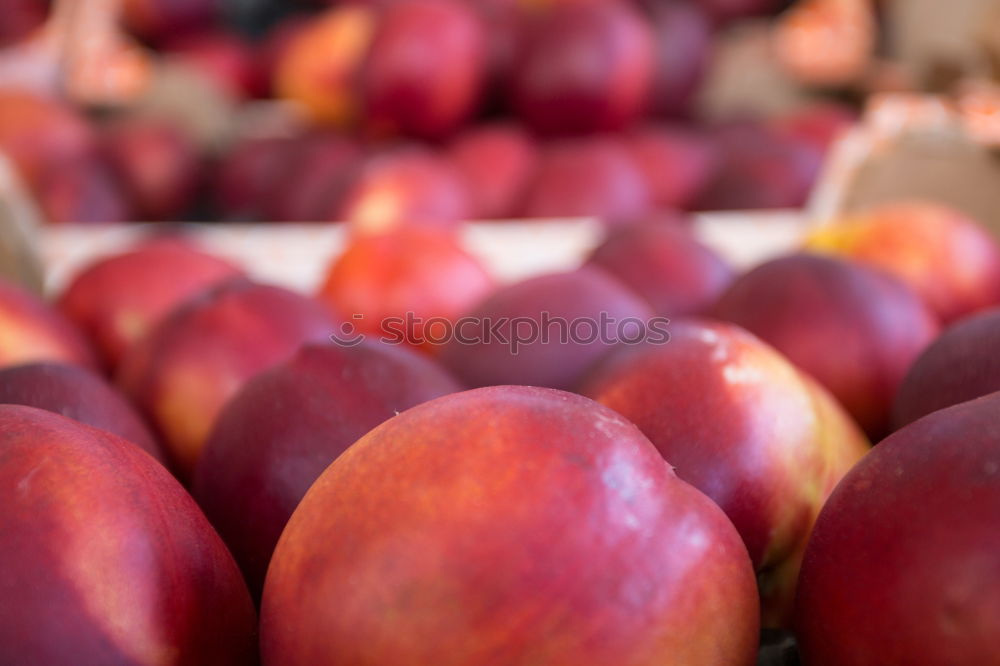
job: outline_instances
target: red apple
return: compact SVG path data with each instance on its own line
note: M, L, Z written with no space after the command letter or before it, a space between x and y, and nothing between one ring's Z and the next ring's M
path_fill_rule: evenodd
M647 304L609 274L597 268L585 267L571 272L542 275L500 288L458 321L452 335L441 351L442 362L468 386L515 384L568 389L575 388L585 370L616 345L634 338L638 341L647 335L646 326L652 315Z
M508 219L516 214L537 171L539 158L539 150L530 135L517 125L504 123L484 125L470 129L457 137L448 147L448 155L465 179L472 201L473 217L480 219L493 220Z
M133 216L132 209L119 182L104 160L89 155L71 160L47 164L39 172L32 192L46 220L51 223L115 223L129 221Z
M92 368L98 365L94 353L78 330L58 312L30 292L8 281L0 280L0 368L35 361L53 361L70 363Z
M147 426L131 404L114 388L94 372L78 366L52 362L39 362L10 367L0 370L0 404L18 404L53 412L116 435L137 445L162 463L165 459L162 450Z
M212 81L229 97L236 100L264 96L267 92L269 79L261 69L254 46L234 32L215 28L194 34L183 35L166 43L165 52L171 59L186 64Z
M604 269L620 280L648 302L656 314L667 316L697 314L711 307L734 278L733 271L719 255L699 242L687 228L658 221L614 230L603 243L596 248L588 260L588 264Z
M222 158L216 169L212 191L215 205L223 218L244 221L248 219L259 220L266 217L265 210L274 205L276 189L302 142L302 137L268 136L264 137L247 137L237 141Z
M901 427L935 411L1000 390L1000 309L993 309L963 319L946 329L912 364L895 397L893 414L895 426Z
M789 626L796 582L803 552L818 512L838 481L869 449L864 435L831 396L769 346L736 326L719 323L687 321L671 323L669 344L622 348L597 365L584 384L582 393L617 411L639 427L681 477L713 499L728 515L743 538L757 571L765 626Z
M123 0L123 14L125 25L133 33L147 40L158 42L176 38L181 34L196 32L214 24L221 17L223 0Z
M197 146L184 130L171 122L152 118L135 117L121 120L108 127L104 136L104 150L115 173L129 196L136 213L145 220L178 219L192 207L201 179L202 162Z
M651 24L654 36L654 68L651 99L651 109L658 115L677 117L686 117L690 115L697 92L709 68L712 51L712 24L698 3L650 1Z
M252 378L228 403L220 415L198 465L193 484L194 495L233 552L248 581L253 595L259 599L271 554L290 516L308 489L333 460L374 427L402 411L430 399L461 390L457 383L427 357L403 348L366 341L353 347L337 345L307 345L288 361Z
M349 319L354 332L418 346L430 351L455 320L494 289L494 280L477 259L464 250L458 238L452 234L441 230L413 227L401 227L391 231L375 234L356 234L330 268L318 296Z
M93 130L83 117L67 105L26 91L15 89L0 89L0 153L11 160L28 184L33 184L47 165L64 165L86 157L92 152L96 144Z
M652 195L645 175L636 158L618 138L600 136L589 138L557 141L543 147L540 164L528 193L522 212L523 217L551 218L568 217L595 217L612 226L635 221L644 217L652 207Z
M549 134L577 133L620 129L635 120L646 110L652 85L655 53L653 32L648 20L628 3L614 2L556 3L526 25L525 32L518 40L510 77L510 102L520 117L535 130Z
M911 363L936 336L939 322L914 292L891 276L858 264L824 256L804 254L777 258L742 275L722 296L712 312L717 317L739 324L775 347L802 369L811 374L840 401L874 440L887 432L892 399Z
M157 325L174 308L198 293L225 280L241 275L242 271L231 263L201 251L194 245L179 238L165 237L146 241L122 253L99 259L81 270L63 292L58 303L59 309L88 335L102 354L108 366L115 369L127 350Z
M944 323L949 323L963 316L1000 303L1000 244L980 223L949 207L929 202L900 202L883 205L836 221L813 232L806 240L806 249L847 257L886 271L908 284L921 296Z
M843 479L821 512L804 559L797 603L798 635L804 663L819 666L853 664L906 664L947 665L1000 663L997 638L1000 633L1000 569L997 565L1000 537L997 526L1000 504L997 416L1000 411L1000 394L995 394L933 413L885 439Z
M746 550L729 521L709 499L677 477L637 429L614 412L577 395L531 387L495 387L450 395L417 406L375 428L336 460L313 485L293 515L275 551L264 589L261 631L264 663L288 666L323 663L482 665L487 663L639 666L660 663L751 665L755 660L758 626L754 581Z
M182 479L189 478L222 405L254 374L288 358L305 342L325 340L335 331L335 322L329 311L317 302L282 288L235 279L204 292L175 309L142 339L128 351L119 367L119 383L153 423Z
M362 91L365 101L365 121L378 133L397 133L434 138L449 134L471 115L477 105L486 62L486 31L476 13L461 0L398 0L382 13L362 74Z
M713 176L717 159L715 148L709 140L700 133L684 127L667 125L648 125L629 132L625 137L625 144L643 174L654 205L659 208L689 209L695 204Z
M43 25L48 13L48 0L0 0L0 15L4 16L4 20L0 24L0 47L10 46L26 38Z
M470 192L461 174L451 162L428 149L414 145L405 145L373 152L357 166L338 202L329 211L326 219L351 222L355 228L367 232L378 232L402 225L410 225L452 228L473 216L473 203Z
M324 132L311 132L293 140L286 150L283 168L273 176L274 180L268 188L271 192L264 202L264 210L268 221L310 222L325 220L331 210L340 200L355 174L358 163L362 158L362 149L355 141L340 134Z
M775 130L814 145L825 152L858 120L856 112L849 107L833 103L815 103L800 109L772 118L769 124Z
M187 493L159 464L132 444L109 433L45 411L18 405L1 405L0 416L0 534L4 535L0 558L0 585L5 603L0 604L0 653L6 663L76 666L80 664L207 664L240 666L256 663L255 618L253 605L231 555Z

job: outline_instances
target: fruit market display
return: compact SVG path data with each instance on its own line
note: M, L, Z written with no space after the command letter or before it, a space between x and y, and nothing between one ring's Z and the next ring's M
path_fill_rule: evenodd
M16 219L7 188L23 187L46 222L41 241L70 230L85 244L107 231L128 232L78 264L50 254L46 287L0 280L0 666L1000 666L1000 221L918 194L810 219L803 209L830 154L875 91L920 88L883 56L892 0L306 0L282 3L205 0L55 1L0 0L0 244ZM208 139L174 103L209 106L209 99L124 99L6 83L11 53L28 63L81 8L101 6L118 41L91 44L112 90L134 85L112 54L142 53L159 77L183 71L226 102L226 130ZM253 260L209 242L209 230L251 228L280 251L290 229L339 232L313 285L295 288L265 279ZM786 69L779 110L764 111L752 90L740 112L713 103L717 57L752 34L773 36L771 74ZM569 266L513 277L478 250L512 230L527 233L521 252L545 255L545 228L593 230L597 238ZM712 242L709 221L723 219L737 246L762 229L777 208L797 219L794 243L748 264ZM820 63L807 48L810 37L848 40L840 57Z

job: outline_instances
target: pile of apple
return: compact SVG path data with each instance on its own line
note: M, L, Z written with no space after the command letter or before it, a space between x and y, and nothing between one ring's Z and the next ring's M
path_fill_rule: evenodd
M720 666L757 664L763 629L792 632L804 665L914 664L987 666L1000 663L1000 390L1000 245L973 220L932 203L892 204L818 229L799 251L738 275L680 224L658 221L616 229L577 270L501 285L445 230L419 225L355 234L312 296L252 281L240 267L201 251L188 239L161 235L83 269L51 304L9 283L0 288L0 661L12 664L263 664ZM640 341L523 338L516 354L497 336L518 334L509 323L492 338L441 336L449 321L506 321L502 318L656 322L670 316L669 339ZM396 331L383 324L406 313L420 316Z
M667 209L707 210L799 207L804 203L829 143L855 116L851 107L832 98L767 117L708 118L695 103L708 73L717 39L736 19L777 13L783 3L772 0L377 0L303 4L252 40L223 22L219 0L129 0L124 3L124 26L165 60L189 67L224 97L250 108L259 98L281 100L296 122L242 122L234 134L201 145L171 115L128 112L93 114L19 91L0 91L0 149L19 166L50 222L191 220L350 221L374 228L414 220L440 226L464 220L594 216L613 226L645 219ZM0 0L0 16L44 16L43 0Z

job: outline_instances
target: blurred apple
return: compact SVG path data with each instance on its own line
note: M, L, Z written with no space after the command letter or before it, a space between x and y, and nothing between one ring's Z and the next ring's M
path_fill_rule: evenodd
M761 15L776 11L784 5L786 0L694 0L716 23L726 23L738 19Z
M614 412L580 396L531 387L495 387L450 395L419 405L376 427L336 460L309 490L281 537L269 569L263 597L261 630L263 663L291 666L334 663L482 665L486 663L642 666L658 663L748 666L755 662L758 622L753 575L746 550L729 521L709 499L677 477L639 430Z
M202 163L198 148L184 130L168 121L153 118L133 117L119 120L108 127L103 138L105 154L128 195L137 214L144 220L178 219L192 207L201 179Z
M716 317L736 323L770 343L827 388L875 441L887 432L892 400L910 365L937 334L939 325L933 314L910 288L885 273L843 260L816 255L804 254L782 257L760 265L736 280L721 297L712 312Z
M994 309L960 320L945 330L912 364L895 397L893 414L895 427L902 427L932 412L1000 390L1000 309Z
M540 12L536 20L525 23L524 33L518 40L510 74L510 102L517 114L533 129L548 134L566 134L621 129L637 119L647 108L653 80L655 53L653 32L648 20L627 2L559 2Z
M222 217L228 220L260 220L266 218L265 211L274 205L274 191L291 164L293 155L298 151L302 138L285 136L269 137L247 137L237 141L219 161L214 175L212 191L215 205Z
M1000 246L995 237L976 221L949 207L929 202L898 202L880 206L840 219L811 233L804 244L807 249L847 257L886 271L910 285L928 304L944 324L987 307L1000 304Z
M119 182L105 161L96 156L90 155L66 161L56 162L45 165L38 174L32 192L46 220L51 223L115 223L128 221L133 218L133 211Z
M51 361L71 363L93 368L97 365L95 355L79 331L59 313L32 293L8 281L0 280L0 368L35 361Z
M669 344L622 348L600 363L588 378L580 392L613 409L638 426L682 478L709 496L725 511L742 536L757 570L764 626L790 626L795 588L802 555L817 515L836 483L869 450L867 440L850 418L826 391L787 362L778 352L738 327L720 323L686 321L671 323Z
M700 132L682 126L657 124L636 128L625 135L625 144L645 178L653 204L658 208L689 209L694 206L714 175L717 159L716 151L711 141Z
M697 92L709 68L712 52L712 25L707 16L697 3L649 0L652 27L654 36L654 69L651 99L651 110L658 115L676 117L688 117Z
M159 44L168 39L175 39L182 34L197 32L215 24L221 16L223 0L123 0L123 15L125 26L133 33L142 38Z
M325 132L310 132L293 140L286 151L282 168L275 174L270 195L264 203L265 218L270 221L311 222L324 220L343 196L345 189L349 186L363 156L362 149L356 141L340 134Z
M183 63L210 79L230 98L237 100L264 96L268 91L269 81L258 60L255 47L235 32L216 28L194 34L184 35L168 41L164 47L165 54L175 61Z
M0 404L18 404L53 412L116 435L138 446L161 462L165 460L164 453L145 423L125 397L98 375L84 367L52 362L37 362L0 369Z
M30 184L34 184L43 170L50 165L64 165L86 157L92 153L96 144L94 132L84 118L68 105L21 90L0 88L0 150L19 170L24 179Z
M604 242L594 250L587 263L608 271L648 302L656 314L666 316L698 314L711 307L734 278L733 271L717 253L701 244L685 226L659 221L635 225L612 231Z
M500 288L461 318L453 335L441 351L442 362L466 385L477 386L512 384L568 389L575 388L584 372L623 339L642 339L646 334L646 325L652 314L648 305L616 279L598 268L585 267L574 271L542 275Z
M518 125L496 123L468 129L448 145L448 155L465 179L470 195L475 218L490 220L508 219L514 216L521 204L538 168L539 151L531 136Z
M222 411L198 465L193 484L194 495L233 552L248 581L253 596L259 600L271 555L285 524L309 487L335 458L374 427L402 411L423 402L461 389L457 383L427 357L403 348L366 341L355 346L329 345L307 345L288 361L250 379Z
M242 666L256 662L254 607L230 553L187 493L159 464L132 444L109 433L45 411L19 405L0 405L0 534L4 534L4 547L0 551L0 589L4 590L4 603L0 605L0 651L6 663L75 666L82 664L207 664Z
M335 330L335 320L329 311L317 302L283 288L257 284L237 278L202 293L175 309L142 339L128 350L119 367L119 383L155 426L180 477L188 480L222 405L254 374L288 358L305 342L326 340Z
M797 608L798 634L803 663L819 666L840 666L844 664L909 664L946 665L998 664L997 637L1000 633L1000 569L995 558L1000 549L1000 534L996 521L1000 507L997 415L1000 411L1000 394L994 394L934 413L908 426L883 441L843 479L820 514L803 563Z
M857 113L850 108L843 105L831 103L816 103L773 118L769 123L772 129L812 144L825 152L858 120Z
M652 209L652 195L644 173L636 158L617 137L597 136L587 138L556 141L543 146L538 170L529 189L522 216L540 218L594 217L611 226L638 221Z
M453 234L442 230L413 227L400 227L391 231L373 234L354 234L343 253L332 263L318 296L346 317L354 332L418 346L430 352L436 347L431 341L445 335L453 322L494 289L494 280L477 259L464 250L458 238Z
M99 259L79 271L60 296L57 307L91 339L110 368L116 368L126 351L151 330L174 308L200 292L225 280L241 275L242 271L231 263L201 251L194 245L179 238L164 237L148 240L119 254Z

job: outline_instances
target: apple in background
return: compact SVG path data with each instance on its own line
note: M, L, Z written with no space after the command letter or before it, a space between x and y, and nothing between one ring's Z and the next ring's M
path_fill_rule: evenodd
M1000 394L994 394L928 415L887 438L847 475L829 499L818 520L804 560L797 603L798 633L803 663L819 666L851 664L998 664L997 637L1000 633L1000 571L998 567L1000 498L997 416L1000 411Z
M682 479L704 492L725 511L743 538L758 573L764 626L790 626L798 568L813 524L824 501L840 479L870 448L863 434L831 396L768 345L734 325L711 322L687 321L671 323L669 344L621 348L599 363L584 383L581 393L617 411L640 428Z
M508 81L510 102L516 112L532 129L547 134L568 134L621 129L640 117L647 107L652 85L655 58L654 37L649 21L628 3L610 2L557 3L541 11L536 19L525 23L523 35L519 37Z
M596 136L586 138L559 140L543 146L539 164L520 216L532 218L594 217L611 226L633 222L642 218L651 210L651 193L645 175L636 158L618 137Z
M498 220L511 218L522 204L528 188L535 176L539 160L539 149L530 135L518 125L505 123L494 123L468 129L457 137L448 145L447 154L464 177L472 201L473 217L477 219Z
M457 168L443 156L422 146L408 144L373 151L356 166L339 200L330 209L324 219L350 222L355 229L364 232L379 232L402 226L423 226L452 229L473 216L473 203L469 189Z
M674 117L689 117L696 94L708 70L711 61L713 32L711 22L698 4L683 2L662 2L658 0L648 0L654 39L654 67L650 108L655 115Z
M42 168L31 191L46 220L51 223L119 223L133 219L132 211L120 184L105 161L93 154L67 161L49 163Z
M123 253L99 259L78 272L58 299L58 308L87 335L101 353L108 367L115 369L127 350L157 325L173 309L198 293L224 281L242 274L242 270L225 260L200 251L197 246L180 238L164 237L145 241Z
M117 120L106 128L103 137L103 149L112 168L129 196L135 212L145 220L177 219L190 209L198 192L202 174L202 160L197 146L183 129L167 120L137 116Z
M714 316L740 325L772 345L802 369L811 374L834 395L874 441L887 433L892 400L910 365L938 333L938 321L913 290L891 276L859 264L820 255L802 254L782 257L760 265L734 281L712 310Z
M700 6L717 24L727 23L739 19L771 13L779 9L785 4L785 0L695 0L696 4Z
M698 204L700 210L780 209L800 208L805 204L822 166L824 152L811 140L802 139L755 122L730 123L715 130L718 160L714 175Z
M774 130L814 145L825 152L858 120L858 113L845 105L831 103L815 103L801 109L772 118L768 125Z
M50 164L64 165L86 157L91 154L96 145L95 134L88 122L69 105L26 91L15 89L0 89L0 153L10 159L28 184L33 185L44 169Z
M378 11L373 7L355 4L334 7L319 14L303 27L294 31L281 51L274 68L272 87L277 97L296 102L317 122L344 127L354 123L364 110L358 89L363 64L368 55L378 22Z
M335 319L327 308L306 297L279 287L257 284L237 278L200 294L174 310L142 339L130 348L119 366L118 381L130 397L145 413L159 433L173 465L183 480L189 479L216 417L224 404L254 374L288 358L305 342L326 340L336 329Z
M34 31L42 26L49 12L47 0L0 0L0 14L5 18L0 25L0 48L10 46L26 38Z
M253 596L259 600L271 554L291 514L314 481L348 447L380 423L419 403L460 390L460 386L430 359L409 349L369 342L350 347L335 345L306 345L292 359L249 380L222 411L198 465L193 484L193 494L232 551L246 576Z
M584 372L624 339L641 339L651 334L645 329L652 314L648 305L615 278L598 268L586 267L574 271L542 275L500 288L470 311L441 350L442 363L469 387L508 384L540 386L563 389L575 388Z
M274 174L271 194L264 203L265 218L269 221L310 222L325 220L350 183L363 156L362 148L356 141L340 134L318 131L313 131L295 139L286 152L283 167Z
M808 250L843 256L884 270L910 285L928 304L943 323L949 323L963 316L1000 303L1000 244L981 224L958 211L935 203L914 201L885 204L857 214L847 216L815 231L808 236L805 245Z
M341 455L317 480L294 513L277 546L266 581L261 614L263 663L288 666L322 663L435 664L470 666L492 662L635 666L659 663L748 666L755 662L759 626L753 573L746 551L732 525L709 499L678 478L639 430L614 412L580 396L546 389L505 386L453 394L419 405L378 426Z
M295 44L299 34L308 29L314 19L310 14L295 13L283 18L271 27L267 33L254 46L258 74L261 79L262 91L262 96L275 93L274 86L278 67L288 49Z
M194 34L184 35L168 41L164 47L164 53L173 60L186 64L209 78L232 99L239 100L265 96L269 87L268 78L262 70L254 47L242 37L234 32L216 28Z
M0 527L5 546L0 550L0 589L4 589L4 603L0 605L0 652L7 663L65 666L84 664L210 664L242 666L256 662L255 611L235 562L192 499L162 466L132 444L112 434L46 411L18 405L0 405Z
M373 234L356 234L351 237L343 253L332 263L318 297L342 313L350 325L343 333L349 337L352 332L404 342L433 352L435 346L429 341L445 334L450 324L494 290L495 282L483 265L465 250L456 234L437 229L413 227L399 227L390 231ZM432 319L438 320L435 325L425 327L424 323Z
M246 137L236 142L221 159L215 168L212 191L215 206L223 218L229 220L259 220L265 217L264 210L273 205L273 193L291 163L291 158L300 146L301 138L288 136L266 136L262 137Z
M398 0L382 13L361 76L362 93L365 100L365 121L376 134L397 133L438 139L453 132L474 112L478 103L486 65L486 30L475 11L460 0Z
M123 17L126 28L135 35L154 43L160 43L172 39L176 39L179 35L198 32L216 24L221 17L223 0L123 0Z
M0 368L36 361L49 361L64 362L93 368L98 365L93 351L79 331L56 310L22 287L6 280L0 280Z
M947 328L913 363L896 394L893 413L895 426L901 427L935 411L1000 390L1000 309L992 309L964 319Z
M733 271L718 254L698 241L685 226L658 221L625 227L611 232L605 241L593 251L587 263L609 272L647 301L657 315L670 316L697 314L711 307L734 278Z
M107 431L135 444L161 462L165 459L161 448L142 419L124 396L97 374L79 366L50 362L38 362L0 369L0 403L24 405L60 414L90 426Z
M652 202L658 208L689 209L696 203L714 175L717 159L715 146L705 135L693 129L676 125L656 124L634 129L624 135L625 144L645 178Z

